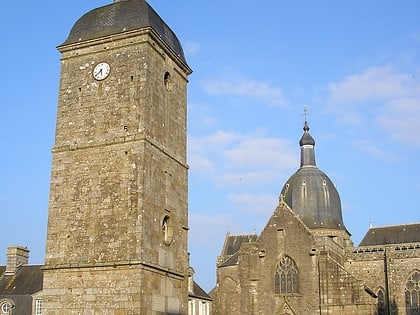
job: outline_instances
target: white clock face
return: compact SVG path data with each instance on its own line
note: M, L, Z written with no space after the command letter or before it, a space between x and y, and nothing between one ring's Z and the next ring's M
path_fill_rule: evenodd
M105 62L101 62L94 67L93 72L93 77L97 80L103 80L109 75L110 71L110 66L109 64Z

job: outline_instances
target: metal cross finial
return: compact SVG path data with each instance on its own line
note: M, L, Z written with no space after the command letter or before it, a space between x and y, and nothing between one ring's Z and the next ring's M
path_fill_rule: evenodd
M304 107L304 113L302 114L304 117L305 118L305 122L307 122L307 116L309 115L308 110L306 104Z

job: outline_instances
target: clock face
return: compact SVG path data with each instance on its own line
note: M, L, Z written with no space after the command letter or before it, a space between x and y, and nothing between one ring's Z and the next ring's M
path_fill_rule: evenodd
M109 64L105 62L101 62L94 67L93 72L93 77L97 80L103 80L109 75L110 71L110 66Z

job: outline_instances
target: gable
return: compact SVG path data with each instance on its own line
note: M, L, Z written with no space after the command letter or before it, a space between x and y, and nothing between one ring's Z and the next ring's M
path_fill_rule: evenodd
M270 238L270 234L276 233L283 231L287 234L286 229L290 232L293 230L294 233L313 239L313 235L309 228L305 225L303 221L299 218L283 200L281 201L268 221L261 234L258 240L260 243L264 241L265 238Z

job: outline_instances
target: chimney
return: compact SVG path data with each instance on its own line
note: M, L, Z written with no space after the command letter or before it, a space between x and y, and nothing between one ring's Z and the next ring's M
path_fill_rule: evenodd
M193 268L191 267L189 267L188 270L188 289L189 293L194 293L194 283L193 276L195 272Z
M20 266L28 264L29 256L29 250L27 247L17 246L10 246L8 247L7 256L7 264L5 274L14 274Z

